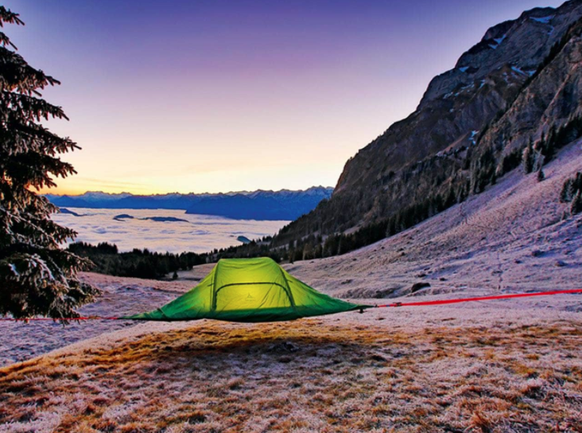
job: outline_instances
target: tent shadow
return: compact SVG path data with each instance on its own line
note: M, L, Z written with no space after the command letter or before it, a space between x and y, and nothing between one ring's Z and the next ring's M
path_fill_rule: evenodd
M348 329L331 331L326 327L303 327L295 325L287 328L279 325L272 326L248 327L238 329L226 328L221 329L221 325L214 325L209 329L192 328L176 331L170 331L149 336L120 348L125 352L133 352L141 361L188 362L211 362L227 357L231 360L244 362L252 358L287 363L297 357L304 358L336 358L353 359L355 363L376 345L356 339Z
M317 337L302 337L296 336L282 337L268 336L260 338L239 338L228 341L217 341L213 342L201 341L194 341L176 345L165 345L157 350L152 351L151 358L157 358L194 357L202 359L228 355L233 356L239 355L244 356L253 355L262 356L266 355L271 357L301 355L302 357L321 356L321 352L336 351L350 353L367 348L366 346L346 339L327 338L323 336Z

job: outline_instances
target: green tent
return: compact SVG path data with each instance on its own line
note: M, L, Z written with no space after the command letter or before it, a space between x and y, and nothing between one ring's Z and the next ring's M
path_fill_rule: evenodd
M323 315L368 308L370 306L358 305L330 297L317 291L290 275L270 258L254 258L252 259L221 259L209 274L193 289L171 302L153 311L127 317L128 319L170 321L203 319L203 318L242 322L263 322L292 320L304 317Z

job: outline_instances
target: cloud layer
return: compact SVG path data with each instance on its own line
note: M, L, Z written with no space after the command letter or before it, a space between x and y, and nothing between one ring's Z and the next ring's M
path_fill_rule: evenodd
M116 244L120 251L129 251L135 248L147 248L153 251L178 253L186 251L201 253L224 247L241 244L236 240L239 235L252 239L273 235L289 221L272 221L234 220L216 216L192 215L185 214L183 210L88 209L76 208L75 212L80 216L60 213L53 216L53 220L78 232L77 241L92 243L107 242ZM147 219L153 217L167 217L178 218L185 221L168 221L164 222ZM127 214L135 217L131 219L114 220L115 215Z

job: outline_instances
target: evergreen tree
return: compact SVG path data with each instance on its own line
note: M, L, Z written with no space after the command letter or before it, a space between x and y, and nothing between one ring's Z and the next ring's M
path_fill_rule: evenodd
M542 133L541 143L541 147L542 153L544 157L543 164L547 164L549 162L554 159L555 153L554 140L549 140L551 139L546 140L544 134Z
M541 151L538 151L534 153L534 157L533 170L539 171L545 163L545 158Z
M68 119L62 109L43 100L40 91L46 87L60 84L57 80L32 67L16 52L16 48L4 33L0 32L0 264L0 315L10 314L18 318L46 315L54 318L77 317L74 308L91 300L98 290L79 281L76 275L88 262L69 251L59 248L61 244L77 234L73 231L55 224L49 217L57 208L35 192L42 188L55 186L53 177L65 177L75 172L72 166L60 160L59 155L79 148L70 138L62 138L52 133L39 122L51 118ZM18 15L0 5L0 28L7 24L23 25Z
M525 173L528 174L532 172L534 168L535 160L535 152L533 148L533 144L531 138L528 144L524 150L522 159L523 161L523 165Z
M314 253L313 246L310 242L306 243L303 249L303 253L302 260L310 260L314 258Z
M553 124L549 131L546 142L546 146L550 146L555 149L557 146L557 129L555 124Z
M445 200L444 206L446 210L456 204L457 198L455 194L455 191L452 185L449 188L447 196Z
M574 180L572 179L567 179L564 183L560 195L560 201L564 203L566 202L570 202L575 194L574 189Z
M582 196L580 192L581 191L577 191L572 201L571 206L571 211L572 215L577 214L582 212Z
M498 176L499 177L504 174L509 172L515 168L519 166L522 160L522 153L518 148L507 155L503 157L501 168L499 171Z
M537 173L537 178L538 182L545 180L545 175L543 171L541 165Z
M291 250L288 250L288 260L290 264L293 264L294 262L294 255L295 253L293 249L289 249Z

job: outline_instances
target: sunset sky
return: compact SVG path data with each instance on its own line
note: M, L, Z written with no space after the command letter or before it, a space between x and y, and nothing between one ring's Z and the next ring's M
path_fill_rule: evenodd
M11 0L2 3L24 19L26 27L7 26L5 30L29 63L60 80L62 85L44 92L44 98L64 108L71 121L49 121L49 128L78 142L82 150L64 156L79 173L62 181L52 193L75 194L90 191L149 193L182 192L219 192L261 189L302 189L315 185L335 186L345 161L391 125L413 111L432 77L453 67L458 57L482 37L487 28L504 20L516 18L524 10L539 6L559 6L563 1L539 0L384 0L205 0L159 1L139 0Z

